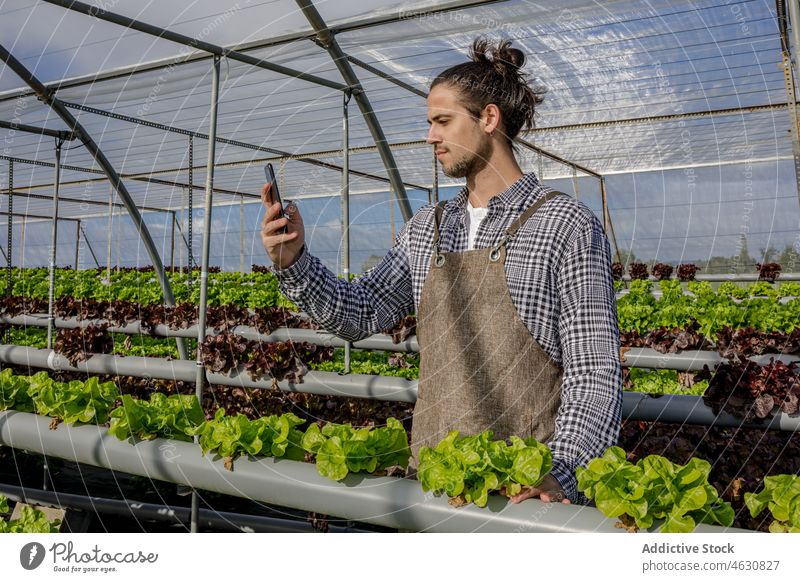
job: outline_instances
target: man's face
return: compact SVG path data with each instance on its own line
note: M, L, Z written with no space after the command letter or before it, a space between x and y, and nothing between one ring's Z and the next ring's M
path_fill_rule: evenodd
M476 120L460 102L456 90L448 85L438 85L430 91L427 99L429 131L427 143L434 145L437 158L445 174L450 177L460 178L474 175L486 166L492 152L492 141L483 129L480 120Z

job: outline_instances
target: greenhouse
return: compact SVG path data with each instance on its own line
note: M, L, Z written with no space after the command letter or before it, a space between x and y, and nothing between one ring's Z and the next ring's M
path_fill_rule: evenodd
M131 1L7 0L0 5L0 229L5 270L0 281L0 532L205 531L299 532L800 532L800 134L796 98L800 44L800 4L781 0L680 0L538 3L525 0L317 2L310 0L139 3ZM520 170L568 197L570 206L590 211L608 241L610 302L618 325L621 401L614 446L570 471L577 488L569 503L508 499L555 476L554 451L528 433L494 441L491 433L452 435L420 453L417 479L409 464L412 421L428 372L422 362L435 351L413 309L378 332L356 338L333 331L286 293L263 242L265 165L275 167L274 187L303 213L306 254L356 289L385 266L415 218L459 197L467 181L446 170L433 142L428 98L438 74L469 59L469 49L476 37L509 41L526 56L522 72L541 100L533 121L512 140Z

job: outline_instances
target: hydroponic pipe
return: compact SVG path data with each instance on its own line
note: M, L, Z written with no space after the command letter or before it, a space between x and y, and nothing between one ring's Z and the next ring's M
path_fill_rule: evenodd
M800 430L800 417L792 417L783 413L776 414L770 419L762 421L744 421L740 418L723 411L718 415L704 403L702 397L687 395L676 395L672 394L655 396L641 393L624 392L622 418L633 420L651 421L721 427L766 429L793 432Z
M248 326L235 326L230 331L247 339L265 343L280 342L290 340L297 342L307 342L328 347L343 347L347 341L325 331L290 328L279 328L268 334L262 334L255 328ZM109 326L108 331L114 333L123 333L129 335L153 335L161 337L198 338L198 325L192 325L184 329L172 329L162 324L154 326L151 334L150 328L143 329L139 322L133 322L124 326ZM419 351L416 337L412 337L396 345L387 334L376 334L352 344L357 349L404 352ZM46 315L34 314L35 315L0 316L0 322L18 326L47 327ZM80 320L73 318L55 318L55 327L69 329L86 327L90 325L105 325L109 322L103 320ZM207 334L215 334L216 330L207 331Z
M113 499L95 496L88 496L52 491L45 491L5 484L0 484L0 494L4 495L10 500L27 504L60 508L78 509L93 514L109 514L151 521L171 522L175 524L185 525L189 520L190 509L186 507L145 503L126 499ZM222 529L227 531L269 533L314 532L311 522L291 519L200 509L199 518L202 525L206 528ZM357 528L329 525L328 531L336 533L363 533L369 531Z
M88 360L81 362L76 366L72 366L66 358L50 350L11 345L0 345L0 362L21 366L63 371L83 372L99 375L114 375L175 380L194 382L196 377L195 363L188 360L176 360L131 356L121 356L99 354L91 356Z
M630 348L626 349L622 361L623 367L633 367L659 369L674 369L682 371L701 371L705 365L712 369L725 360L716 351L704 350L686 350L671 354L665 354L651 348ZM325 331L290 328L279 328L268 334L262 334L250 326L235 326L230 331L247 339L264 343L270 343L287 341L306 342L327 347L343 347L347 341ZM151 333L150 328L144 329L138 321L122 326L109 326L108 331L114 333L123 333L128 335L153 335L163 337L196 338L198 334L197 324L183 329L171 329L164 324L155 325ZM353 348L365 350L379 350L401 352L419 352L418 343L415 336L395 345L387 334L377 334L363 340L353 343ZM46 327L47 323L46 315L34 315L0 316L0 322L19 326ZM68 329L108 323L103 320L84 320L55 318L55 327ZM788 354L773 354L768 353L748 357L753 361L762 365L768 364L771 358L786 363L800 360L800 356ZM215 335L217 331L207 329L207 335Z
M278 389L288 392L300 392L331 396L340 396L414 403L416 399L417 382L402 378L356 374L340 375L334 372L310 371L304 377L302 383L295 384L284 380L275 383L268 377L255 381L243 370L235 370L228 374L206 373L206 381L211 384L259 389ZM99 375L117 375L194 382L196 378L196 365L187 360L169 360L162 358L108 355L95 355L75 366L71 365L66 358L51 351L24 346L0 345L0 362L26 367L31 367L62 371L84 372Z
M285 380L274 383L268 378L253 381L245 370L239 369L224 375L206 371L207 381L212 384L259 389L270 389L274 387L287 392L302 392L321 395L351 397L396 402L416 402L417 382L398 377L358 374L340 374L333 372L309 371L303 378L303 382L299 384L290 383Z
M486 509L470 505L458 508L452 507L446 497L435 497L422 491L418 481L394 477L379 477L351 474L339 483L320 476L314 464L271 458L240 457L235 461L233 472L224 468L224 460L216 455L203 456L199 447L192 443L159 439L132 443L111 437L105 428L90 425L76 426L60 424L56 430L49 430L51 418L20 412L0 411L0 444L92 465L277 505L322 513L356 521L409 530L439 532L588 532L623 533L614 525L616 520L606 518L595 508L562 503L546 504L534 498L516 505L498 496L491 496ZM701 524L695 531L710 533L744 531Z
M712 369L721 363L727 361L717 351L694 350L685 350L675 353L665 354L651 348L630 348L625 350L621 362L624 367L634 368L671 369L682 371L702 371L705 365ZM768 354L750 356L748 359L760 365L766 365L772 359L786 363L794 361L800 361L800 357L794 355Z
M303 378L303 383L298 384L282 381L274 383L268 378L253 380L240 368L225 375L206 371L206 380L210 384L259 389L278 389L288 392L299 392L330 396L339 396L411 403L416 401L418 382L401 378L355 374L342 375L332 372L309 371ZM192 382L196 378L193 363L186 361L126 356L96 355L74 367L65 358L47 350L20 346L0 345L0 362L17 365L56 370L85 372L101 375L122 375ZM711 409L703 403L702 397L687 395L666 395L654 397L641 393L625 391L623 395L623 417L633 420L674 422L708 426L721 426L770 429L788 431L800 431L800 416L792 417L780 412L769 422L747 422L728 414L715 415Z

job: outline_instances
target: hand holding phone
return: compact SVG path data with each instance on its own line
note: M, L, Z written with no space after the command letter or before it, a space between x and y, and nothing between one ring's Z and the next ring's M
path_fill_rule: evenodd
M304 245L304 227L302 217L294 202L289 202L285 214L273 167L268 164L265 169L267 181L262 190L262 201L266 210L261 227L261 235L263 244L268 254L278 269L286 269L298 259L302 252Z
M265 171L267 182L271 184L270 192L273 204L276 203L280 204L279 218L284 218L285 216L283 205L280 195L276 178L272 164L268 163L265 167ZM277 231L282 234L286 234L288 231L288 226L285 226Z

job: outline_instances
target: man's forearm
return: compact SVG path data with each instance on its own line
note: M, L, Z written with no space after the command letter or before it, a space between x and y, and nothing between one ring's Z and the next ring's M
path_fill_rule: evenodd
M295 262L286 269L273 269L284 295L308 313L310 317L328 331L350 341L356 341L390 327L398 320L413 309L410 278L405 257L395 245L378 267L354 283L339 278L304 248Z

